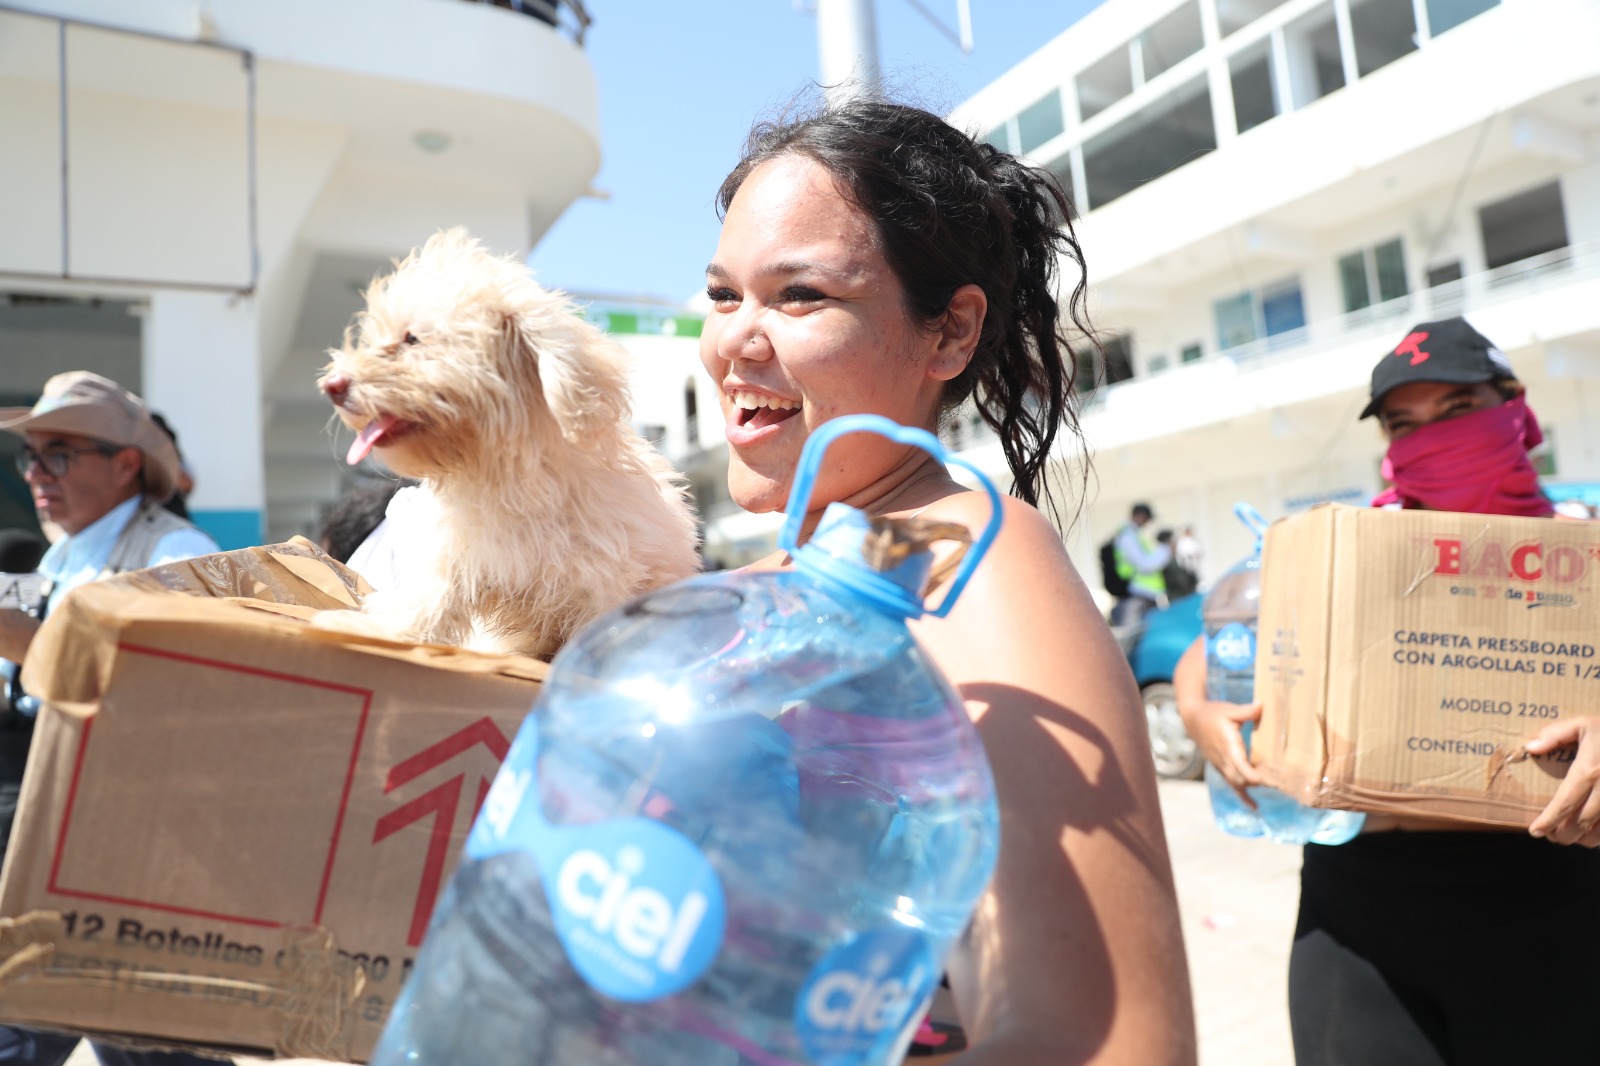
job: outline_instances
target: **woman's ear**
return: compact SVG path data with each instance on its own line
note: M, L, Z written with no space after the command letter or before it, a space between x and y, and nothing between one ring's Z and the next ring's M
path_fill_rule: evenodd
M928 372L935 380L946 381L954 379L964 371L971 359L978 343L987 309L987 298L982 289L974 284L967 284L958 288L952 296L939 330L936 347L928 366Z

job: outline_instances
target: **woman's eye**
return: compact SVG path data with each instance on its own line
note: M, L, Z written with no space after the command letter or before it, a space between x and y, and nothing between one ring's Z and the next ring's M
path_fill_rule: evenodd
M780 294L780 302L787 303L813 303L825 299L824 295L816 290L805 286L792 286L783 290Z
M730 290L725 288L708 287L706 291L707 298L714 304L719 304L737 302L737 295Z

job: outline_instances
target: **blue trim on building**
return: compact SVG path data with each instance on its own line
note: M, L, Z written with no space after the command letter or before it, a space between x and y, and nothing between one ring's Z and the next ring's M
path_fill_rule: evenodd
M213 538L224 552L261 544L263 533L263 516L260 510L247 509L243 510L198 510L191 512L191 521Z

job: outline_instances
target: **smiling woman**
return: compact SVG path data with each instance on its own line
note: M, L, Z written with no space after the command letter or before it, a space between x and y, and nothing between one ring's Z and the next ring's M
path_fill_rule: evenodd
M949 976L973 1062L1190 1063L1196 1055L1187 974L1141 705L1124 660L1049 521L1031 505L1049 498L1044 473L1059 427L1077 435L1066 397L1075 361L1064 340L1053 275L1061 258L1081 265L1067 201L1054 179L914 108L860 100L754 131L742 161L722 186L723 231L707 276L711 309L701 339L702 362L719 388L730 450L729 493L748 511L783 508L803 445L819 426L843 414L873 413L928 430L969 396L999 437L1015 482L998 538L948 618L917 623L916 637L963 695L993 766L1004 834L995 879L952 957ZM874 515L923 517L978 528L988 516L986 499L957 485L943 466L920 450L873 435L843 437L827 452L802 529L808 537L826 505L839 500ZM1081 272L1067 309L1084 335ZM786 567L781 555L757 565Z

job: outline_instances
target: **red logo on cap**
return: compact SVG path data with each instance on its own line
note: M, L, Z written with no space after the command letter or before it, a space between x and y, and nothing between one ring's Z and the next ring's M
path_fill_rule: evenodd
M1393 355L1397 357L1410 354L1410 365L1415 366L1429 359L1429 353L1420 349L1420 344L1428 339L1429 334L1425 332L1412 332L1394 350Z

